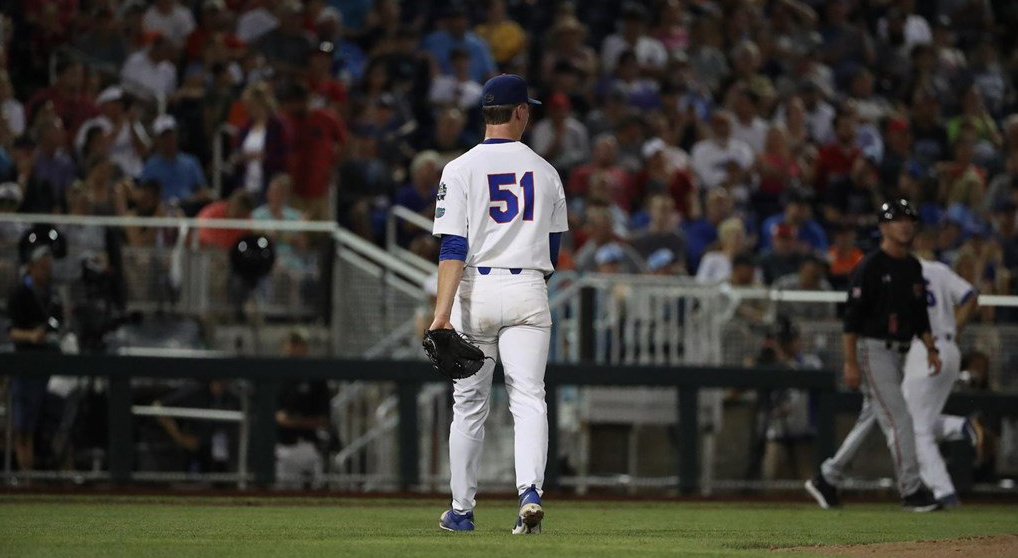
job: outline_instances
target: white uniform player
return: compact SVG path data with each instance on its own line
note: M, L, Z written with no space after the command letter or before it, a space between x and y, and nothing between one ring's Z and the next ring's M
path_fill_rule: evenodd
M486 82L482 95L486 129L485 141L445 166L437 200L434 234L442 237L435 319L430 329L451 327L469 337L492 359L501 358L515 431L515 464L520 510L512 533L538 533L543 515L540 500L547 458L548 428L544 376L550 340L551 320L545 278L554 271L558 235L567 230L566 201L562 181L554 168L519 140L530 118L526 82L518 76L502 75ZM441 515L440 527L451 531L472 530L479 462L482 450L494 364L488 361L477 374L454 383L454 406L450 437L452 508Z
M931 328L942 362L939 374L931 375L926 359L926 350L921 340L915 338L906 357L902 387L904 398L912 419L921 478L942 504L949 507L958 505L957 495L937 445L938 441L963 439L963 432L969 426L966 418L940 414L953 386L959 377L961 357L956 341L958 330L955 307L962 308L962 319L966 321L976 304L975 292L972 286L942 263L920 260L927 291L928 312ZM876 417L866 401L854 426L835 456L825 461L821 468L823 476L832 482L841 483L844 473L876 423Z

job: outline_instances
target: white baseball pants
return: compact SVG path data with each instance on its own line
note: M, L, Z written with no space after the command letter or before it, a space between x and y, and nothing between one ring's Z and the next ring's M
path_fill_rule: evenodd
M454 328L469 337L490 357L501 360L504 370L510 410L514 420L515 442L514 446L517 489L521 493L533 484L541 491L547 462L548 426L544 379L550 341L551 318L543 273L525 269L514 275L509 269L492 269L485 275L476 268L467 267L454 302L451 319ZM451 474L452 508L461 513L473 510L476 503L477 478L484 437L484 424L488 414L494 362L486 362L478 374L454 383L454 403L449 445Z
M938 422L942 410L959 375L961 356L957 346L953 341L939 340L936 343L942 363L940 373L931 377L927 362L927 352L922 342L915 339L906 358L905 373L902 390L912 418L921 477L938 499L955 493L955 488L951 480L937 443Z

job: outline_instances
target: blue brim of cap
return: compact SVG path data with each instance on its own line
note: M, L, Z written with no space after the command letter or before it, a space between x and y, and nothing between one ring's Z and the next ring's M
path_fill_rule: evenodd
M531 98L528 97L528 102L529 104L538 105L542 105L542 102L539 101L535 99Z

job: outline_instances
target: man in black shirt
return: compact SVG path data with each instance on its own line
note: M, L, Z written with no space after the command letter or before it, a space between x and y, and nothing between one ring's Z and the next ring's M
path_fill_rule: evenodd
M927 349L927 361L933 376L939 373L941 364L930 326L925 285L919 261L910 254L917 214L905 199L882 204L878 217L882 237L880 248L864 258L852 273L844 319L845 383L851 388L861 387L866 400L874 410L894 460L899 490L905 508L915 511L931 511L941 506L920 478L912 420L902 392L903 365L913 337L919 337ZM814 478L806 482L806 489L824 509L839 505L837 486L843 481L827 461Z
M9 337L18 352L59 352L57 333L62 315L62 309L58 299L51 289L52 253L48 244L40 243L28 248L23 256L27 271L8 298ZM46 395L49 377L40 375L25 376L13 375L10 382L14 428L14 442L19 468L24 471L31 470L35 467L35 434L38 429Z
M324 460L318 449L319 431L329 426L330 396L328 385L324 380L299 380L286 383L281 387L279 409L276 414L278 429L278 443L276 449L276 468L277 482L281 487L298 488L308 485L319 487L324 469ZM283 343L283 353L285 357L302 358L308 356L308 337L305 331L298 328L289 333Z

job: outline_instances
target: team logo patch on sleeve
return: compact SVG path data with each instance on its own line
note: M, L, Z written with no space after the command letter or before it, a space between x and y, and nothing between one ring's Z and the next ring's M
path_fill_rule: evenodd
M447 191L447 186L443 183L441 183L437 191L436 200L438 201L442 201L445 199Z
M445 208L443 207L438 207L436 210L436 215L435 213L436 218L441 218L445 213Z

